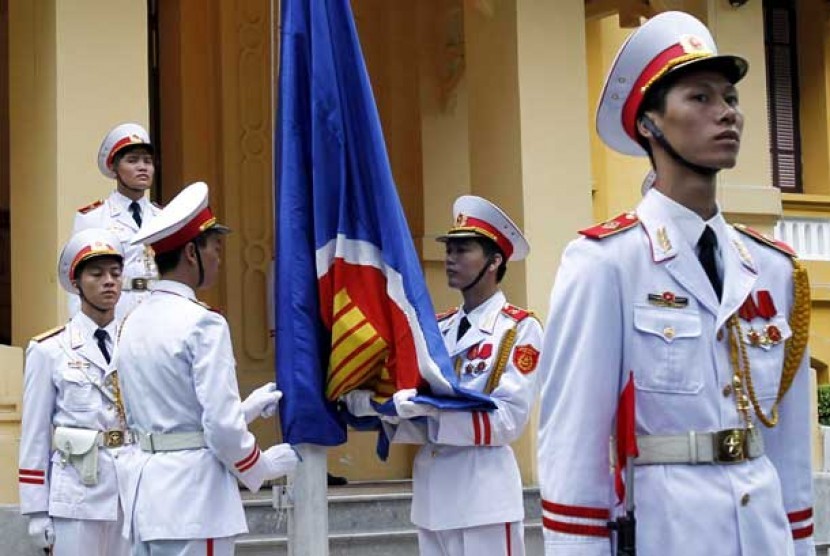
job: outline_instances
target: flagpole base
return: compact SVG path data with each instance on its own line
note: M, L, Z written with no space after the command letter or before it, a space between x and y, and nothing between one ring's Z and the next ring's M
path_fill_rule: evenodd
M288 489L291 499L291 504L288 513L288 556L329 556L328 537L327 476L327 447L309 444L300 444L295 446L302 459L293 475L288 477Z

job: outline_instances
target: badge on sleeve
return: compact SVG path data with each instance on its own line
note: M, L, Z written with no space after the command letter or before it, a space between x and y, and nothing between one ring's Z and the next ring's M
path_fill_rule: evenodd
M513 362L520 372L527 374L531 372L536 368L540 354L539 350L535 349L531 344L526 344L515 347L513 355Z

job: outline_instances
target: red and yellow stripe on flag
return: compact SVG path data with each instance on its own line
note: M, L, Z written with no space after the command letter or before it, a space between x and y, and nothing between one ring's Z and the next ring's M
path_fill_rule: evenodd
M388 354L388 345L360 308L351 298L345 287L334 295L334 318L332 324L332 345L326 392L327 399L334 400L343 394L378 375L379 367L383 367Z

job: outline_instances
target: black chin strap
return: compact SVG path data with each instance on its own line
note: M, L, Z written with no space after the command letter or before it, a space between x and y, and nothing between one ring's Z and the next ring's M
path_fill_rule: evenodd
M465 286L461 288L461 292L465 292L474 287L483 277L486 273L489 266L493 261L492 255L487 260L484 266L477 276L472 282Z
M204 269L198 245L195 240L191 240L191 242L194 246L197 260L199 269L199 278L197 288L202 286L204 281Z
M714 168L699 165L689 161L681 156L669 143L662 132L650 118L644 115L640 120L646 128L653 136L656 141L672 158L696 173L707 177L715 175L720 169Z

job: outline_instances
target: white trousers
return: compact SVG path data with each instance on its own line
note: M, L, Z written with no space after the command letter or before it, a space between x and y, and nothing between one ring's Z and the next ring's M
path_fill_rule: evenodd
M469 528L435 531L419 528L418 533L420 556L525 556L523 522L513 522L488 525Z
M212 539L161 540L143 541L136 541L132 548L132 556L234 556L234 536Z
M119 521L98 521L83 519L70 519L55 517L53 521L55 533L55 542L52 552L53 556L130 556L130 542L121 535L123 523L123 517L119 507Z

